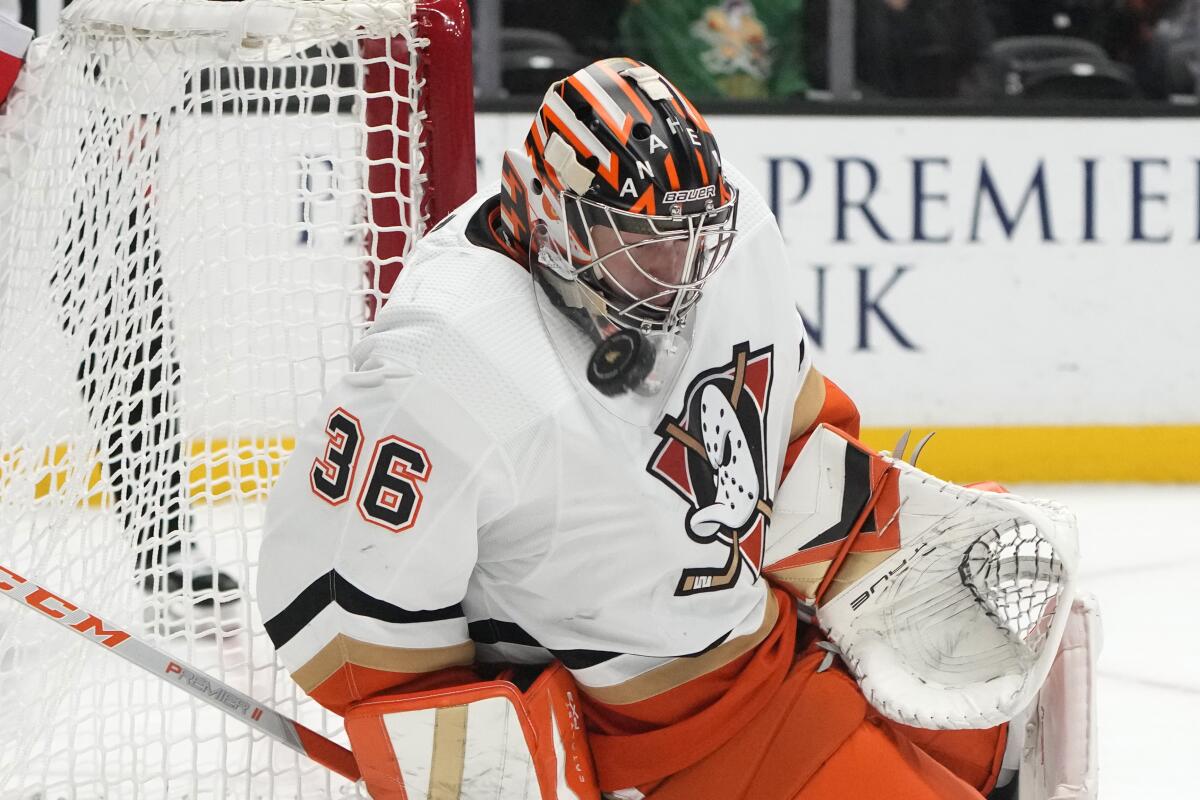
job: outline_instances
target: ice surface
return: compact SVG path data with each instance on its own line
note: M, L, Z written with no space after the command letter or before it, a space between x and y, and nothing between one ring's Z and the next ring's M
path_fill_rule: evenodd
M1104 629L1104 647L1100 657L1098 692L1100 794L1107 799L1200 797L1195 771L1200 745L1200 624L1197 620L1193 593L1200 567L1200 486L1100 485L1047 485L1010 486L1019 494L1055 499L1072 508L1078 516L1082 548L1082 588L1098 597Z

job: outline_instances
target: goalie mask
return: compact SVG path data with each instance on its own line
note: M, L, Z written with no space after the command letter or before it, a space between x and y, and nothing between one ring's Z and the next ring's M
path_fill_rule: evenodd
M619 57L594 63L549 88L521 150L508 150L504 160L500 218L508 233L530 254L530 270L549 333L572 374L585 374L590 386L607 398L659 396L674 383L688 352L695 307L708 280L724 261L733 239L738 194L724 177L717 144L705 120L681 93L650 66Z

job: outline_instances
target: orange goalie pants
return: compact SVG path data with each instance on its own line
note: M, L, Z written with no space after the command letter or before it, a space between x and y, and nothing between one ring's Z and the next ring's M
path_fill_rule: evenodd
M817 630L801 628L801 641L797 647L795 615L782 593L780 618L766 640L742 659L705 677L722 682L719 694L708 696L687 714L672 714L640 729L629 721L631 710L586 702L592 730L591 742L602 790L636 786L650 800L969 800L979 800L994 787L1006 743L1007 727L962 731L933 731L908 728L880 717L866 701L855 681L835 660L828 670L818 671L827 653L816 646Z
M799 657L772 704L727 743L700 762L651 787L646 787L648 800L850 800L978 800L993 786L1005 745L1004 727L978 731L926 731L906 728L879 717L866 702L853 679L837 667L816 673L825 653L817 650Z

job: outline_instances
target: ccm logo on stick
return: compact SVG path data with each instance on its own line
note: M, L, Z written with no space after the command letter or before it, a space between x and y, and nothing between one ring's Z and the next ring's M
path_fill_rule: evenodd
M113 648L130 638L130 634L119 630L107 630L103 620L85 611L81 611L74 605L12 571L0 565L0 591L16 598L45 615L95 639L102 645Z

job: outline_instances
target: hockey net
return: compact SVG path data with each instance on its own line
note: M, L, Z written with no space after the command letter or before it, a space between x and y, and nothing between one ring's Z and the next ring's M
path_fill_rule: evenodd
M469 30L464 0L155 0L75 0L53 37L36 42L14 93L0 112L0 539L0 562L326 735L341 739L338 721L301 696L276 661L257 614L254 593L263 503L301 424L314 414L323 392L349 368L349 356L414 239L473 190L475 169ZM354 787L207 706L5 600L0 622L0 798L354 796Z

